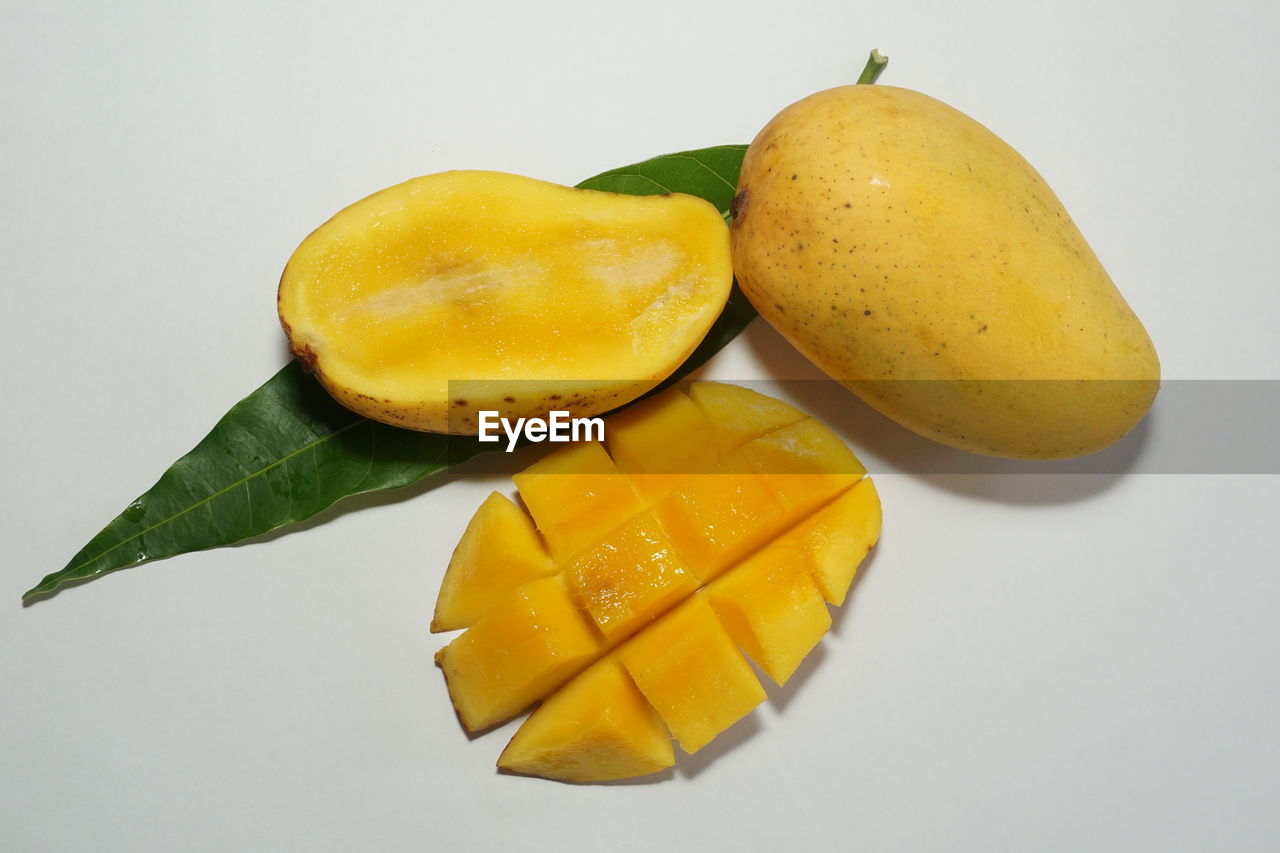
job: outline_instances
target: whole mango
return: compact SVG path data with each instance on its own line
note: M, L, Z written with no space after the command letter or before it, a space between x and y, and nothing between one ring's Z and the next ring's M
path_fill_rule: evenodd
M732 226L733 264L743 290L760 312L811 361L882 413L923 436L966 450L1003 457L1049 459L1084 455L1111 445L1134 428L1151 406L1159 385L1159 362L1148 334L1044 179L1016 151L981 124L938 100L908 89L861 84L821 91L781 111L755 138L743 161Z

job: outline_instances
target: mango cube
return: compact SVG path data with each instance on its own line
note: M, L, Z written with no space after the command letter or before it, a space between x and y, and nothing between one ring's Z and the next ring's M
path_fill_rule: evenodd
M528 515L501 493L493 492L481 505L469 523L448 564L438 597L431 631L449 631L470 626L491 606L526 581L554 574L558 571Z
M744 465L755 471L749 460L738 451L727 456L713 473L691 476L657 505L654 512L686 558L693 572L704 583L776 535L788 522L788 511L766 477L758 473L740 473Z
M745 444L741 450L764 472L769 472L768 481L788 507L808 511L857 482L865 475L866 470L845 444L827 428L813 419L807 419L776 429Z
M602 649L602 643L569 596L558 576L529 581L496 604L482 617L441 651L436 658L445 674L449 692L460 719L469 731L476 731L504 721L550 693L592 661Z
M689 396L705 413L712 424L718 444L722 452L729 452L764 434L807 418L805 413L789 404L744 387L716 382L696 382L690 386Z
M826 600L837 606L842 606L860 564L877 542L882 522L882 512L878 493L871 479L867 477L802 523L794 533L803 541L806 554L806 564Z
M590 616L608 643L612 645L649 623L672 606L697 591L698 582L652 514L647 512L637 515L619 527L606 539L581 554L565 568L565 578L573 597Z
M619 657L641 692L662 718L685 752L694 753L764 700L765 692L704 597L696 595L619 649Z
M815 647L832 624L825 600L809 573L802 541L784 535L747 559L732 571L716 579L705 591L733 641L776 683L784 685L807 654Z
M704 411L684 394L660 394L610 417L606 437L609 453L618 467L629 475L638 492L647 505L653 505L690 474L706 472L717 461L718 449L714 430Z
M644 509L629 480L618 468L597 441L564 445L513 477L521 497L545 539L555 560L561 564L600 540L617 525Z
M675 764L674 748L665 725L615 658L607 657L580 674L540 706L519 729L497 761L500 769L567 782L593 782L635 777L657 772Z

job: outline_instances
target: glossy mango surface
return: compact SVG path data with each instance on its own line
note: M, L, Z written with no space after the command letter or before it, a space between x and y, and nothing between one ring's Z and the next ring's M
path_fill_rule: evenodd
M672 389L607 420L604 441L561 446L514 478L529 516L517 523L500 494L483 503L446 572L436 613L466 613L464 630L436 655L460 720L470 732L494 726L541 702L504 751L498 765L510 771L573 782L603 781L657 772L675 763L670 738L694 753L752 710L766 695L744 654L777 683L784 683L832 624L826 602L841 603L862 560L878 539L881 520L878 494L856 456L829 429L787 404L731 384L695 383L688 393Z
M680 365L707 333L729 295L732 276L727 227L713 204L689 195L637 196L571 188L515 175L483 171L454 171L420 177L380 191L345 208L307 237L290 258L279 285L278 310L292 350L340 403L369 418L416 430L476 434L480 410L511 418L543 416L557 408L585 417L612 409L647 392Z

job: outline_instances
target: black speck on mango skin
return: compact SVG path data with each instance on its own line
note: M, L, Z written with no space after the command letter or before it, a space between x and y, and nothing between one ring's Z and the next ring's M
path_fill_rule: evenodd
M1098 450L1127 433L1151 404L1160 368L1149 337L1048 185L1018 153L978 123L933 98L893 86L863 85L827 90L788 107L760 132L744 159L738 192L750 201L750 215L733 219L734 268L746 295L774 326L817 365L905 426L954 446L995 455L1049 458ZM1013 404L982 380L1050 380L1045 393L1027 397L1039 410ZM1091 395L1078 379L1129 380L1124 395ZM1088 410L1093 426L1057 413ZM889 394L879 393L884 383L912 380Z

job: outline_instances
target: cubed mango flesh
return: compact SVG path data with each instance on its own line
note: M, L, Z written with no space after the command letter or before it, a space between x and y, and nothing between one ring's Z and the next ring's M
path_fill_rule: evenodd
M606 437L609 453L618 467L629 475L638 492L647 505L653 505L690 474L704 473L717 457L716 433L703 409L684 394L662 394L636 404L610 417Z
M589 614L606 641L614 644L652 621L675 604L691 595L698 587L698 581L652 513L645 512L632 517L609 536L571 561L564 570L565 579L571 593L580 606Z
M558 576L529 581L494 605L487 613L437 654L437 661L444 671L451 698L459 717L469 731L478 731L508 719L553 691L592 661L604 645L568 594Z
M799 525L792 533L804 542L807 564L814 579L827 601L837 606L842 606L860 564L879 539L882 517L881 503L873 480L865 478Z
M499 492L493 492L481 505L469 523L450 560L442 582L431 627L431 631L449 631L468 627L495 603L526 581L555 574L558 570L528 514Z
M766 694L705 598L695 595L620 649L619 657L641 692L662 718L683 749L693 754L764 700Z
M721 452L732 451L752 440L779 428L808 418L804 412L785 402L737 385L713 382L695 382L690 387L689 396L705 413L712 425Z
M817 645L832 623L826 603L808 569L803 541L784 536L747 558L739 565L707 586L706 593L733 641L777 684L784 685L808 653Z
M654 772L671 765L670 743L660 731L664 725L688 753L696 751L758 704L765 694L740 648L773 680L783 684L831 625L826 601L842 602L859 563L876 541L880 527L879 497L860 463L833 433L795 408L752 391L698 382L688 394L671 390L606 421L605 440L561 447L513 478L551 555L555 574L526 581L511 592L499 593L483 572L460 573L451 593L456 598L495 596L481 616L438 656L460 719L472 731L505 720L540 700L543 704L521 727L499 763L509 770L568 781L598 781ZM530 527L511 525L527 541Z
M521 727L498 759L498 766L509 771L570 782L597 782L646 775L674 766L675 758L671 738L664 724L615 657L608 657L594 664L545 701Z
M512 478L556 561L562 563L599 541L614 528L644 508L630 481L618 468L600 443L592 441L562 446Z

